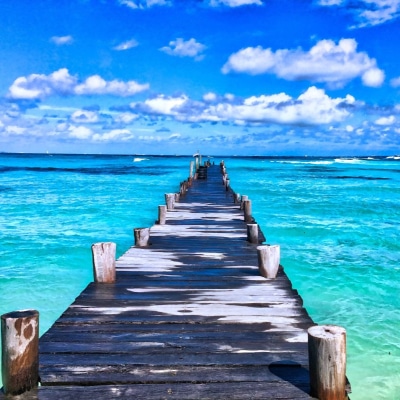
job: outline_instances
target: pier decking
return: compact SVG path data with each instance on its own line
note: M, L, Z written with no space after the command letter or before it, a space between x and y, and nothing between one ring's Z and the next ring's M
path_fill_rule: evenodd
M151 229L151 245L146 247L133 247L117 260L117 278L114 284L91 283L40 340L40 370L41 386L23 395L24 399L32 398L49 399L102 399L125 398L152 399L310 399L309 390L307 328L314 324L302 305L302 301L281 268L275 280L262 278L258 270L256 245L247 242L246 224L243 219L243 213L234 202L231 191L225 191L218 166L208 168L208 179L196 180L172 211L168 211L166 225L154 225Z

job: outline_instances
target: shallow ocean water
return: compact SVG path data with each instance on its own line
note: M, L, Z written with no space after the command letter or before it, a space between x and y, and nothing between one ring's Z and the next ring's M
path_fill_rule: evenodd
M348 364L347 374L352 385L351 400L400 399L400 263L400 161L392 158L359 159L230 157L224 158L233 189L251 198L253 213L270 244L281 244L282 265L304 300L304 305L316 323L331 323L345 327L347 332ZM152 225L157 217L157 206L164 203L164 193L176 191L189 172L190 157L38 155L22 155L0 154L0 314L30 307L40 311L40 332L44 332L92 279L91 244L100 241L116 241L118 256L133 244L133 228ZM222 158L210 159L218 163Z

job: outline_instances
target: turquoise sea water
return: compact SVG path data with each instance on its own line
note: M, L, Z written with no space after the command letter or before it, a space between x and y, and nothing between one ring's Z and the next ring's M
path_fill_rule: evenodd
M282 263L294 286L303 297L305 306L315 322L341 325L347 329L348 373L353 389L351 400L400 399L400 160L395 158L340 159L328 158L250 158L232 157L224 158L233 189L237 192L248 195L252 202L253 214L267 238L268 243L281 245ZM164 203L164 193L176 191L189 172L190 157L33 155L0 154L0 313L29 308L39 309L42 334L92 279L91 244L100 241L116 241L118 256L126 251L133 242L132 228L152 225L157 216L157 206ZM222 158L214 158L217 164Z

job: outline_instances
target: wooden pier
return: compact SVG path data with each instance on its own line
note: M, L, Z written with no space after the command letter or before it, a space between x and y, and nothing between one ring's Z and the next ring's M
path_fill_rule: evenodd
M219 166L211 166L207 172L207 179L194 180L188 191L167 213L165 225L156 224L151 228L150 245L143 247L132 247L116 261L116 282L111 284L91 283L45 334L40 338L39 371L41 386L20 396L24 399L111 399L115 398L170 399L311 399L308 366L307 329L314 324L302 305L302 300L280 266L277 279L265 279L258 271L257 245L247 241L247 226L239 206L234 200L234 193L223 184Z

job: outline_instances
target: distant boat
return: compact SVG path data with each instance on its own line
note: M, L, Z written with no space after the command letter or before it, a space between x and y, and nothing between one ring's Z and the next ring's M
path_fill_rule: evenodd
M133 160L133 162L139 162L144 161L149 159L147 158L143 158L135 157Z

